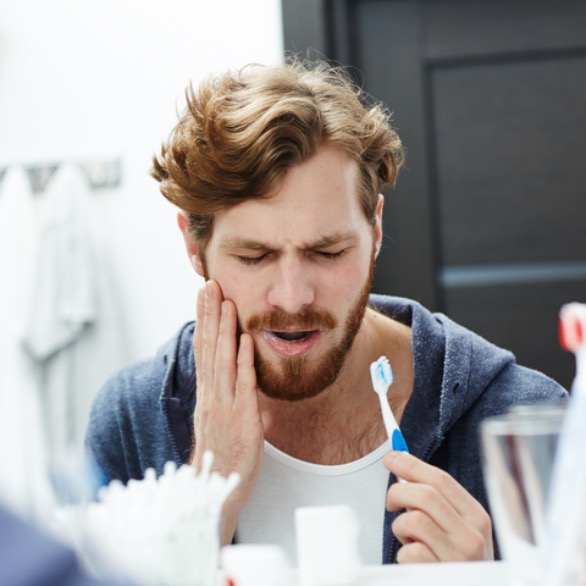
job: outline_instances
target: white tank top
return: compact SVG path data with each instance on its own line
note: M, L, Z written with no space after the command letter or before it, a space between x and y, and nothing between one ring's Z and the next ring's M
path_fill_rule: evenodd
M342 465L319 465L296 459L284 453L265 441L263 466L258 481L251 498L240 513L237 531L238 543L277 544L284 548L292 565L297 566L294 517L296 507L343 504L351 506L358 515L361 525L359 549L363 565L380 565L382 561L382 544L384 515L389 472L383 465L382 459L389 450L388 442L358 460Z

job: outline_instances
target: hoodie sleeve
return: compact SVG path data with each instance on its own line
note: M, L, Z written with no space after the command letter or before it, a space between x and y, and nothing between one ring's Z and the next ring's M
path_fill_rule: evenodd
M104 484L116 478L125 483L130 479L142 479L145 469L152 467L160 475L167 460L176 460L173 447L160 398L163 385L164 373L153 360L136 363L119 371L110 378L97 394L92 405L86 437L86 447L90 456L102 474Z

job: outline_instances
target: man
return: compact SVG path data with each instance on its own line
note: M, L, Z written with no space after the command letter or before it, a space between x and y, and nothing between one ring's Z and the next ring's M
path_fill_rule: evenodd
M486 416L506 411L511 404L559 399L564 390L545 376L516 365L512 355L410 300L370 295L375 260L382 243L383 188L393 185L402 162L402 146L382 106L364 107L359 90L338 69L292 61L282 67L253 67L209 79L188 95L188 108L154 162L153 176L160 182L162 194L181 209L178 220L192 265L207 281L198 296L196 325L188 324L154 358L122 370L104 387L94 403L87 444L108 478L140 478L149 465L160 471L166 459L199 465L204 451L213 450L217 470L224 474L237 470L243 480L224 508L223 541L274 542L283 545L294 559L293 510L300 505L350 503L362 521L361 553L364 564L493 559L493 535L479 461L478 424ZM389 357L395 377L387 397L413 455L389 452L377 395L371 387L368 365L382 355Z

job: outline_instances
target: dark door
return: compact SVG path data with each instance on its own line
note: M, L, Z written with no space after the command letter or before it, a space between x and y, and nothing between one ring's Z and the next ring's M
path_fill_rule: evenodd
M557 337L558 312L563 303L586 300L586 26L586 2L561 0L282 0L286 50L305 53L309 48L349 67L366 91L387 104L407 150L407 164L396 189L385 195L385 244L379 258L375 287L378 292L409 296L475 330L492 341L515 352L520 363L542 370L569 388L575 371L573 357L560 350Z

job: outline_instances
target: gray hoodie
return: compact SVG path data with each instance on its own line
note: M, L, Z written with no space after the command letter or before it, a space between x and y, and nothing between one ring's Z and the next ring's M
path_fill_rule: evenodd
M479 439L479 423L486 417L506 412L512 405L559 400L567 396L566 391L551 379L540 373L516 364L513 354L490 343L439 313L432 313L413 300L371 294L370 303L372 308L411 327L415 375L413 391L402 416L401 428L411 454L448 472L488 510L488 504L482 475ZM160 474L166 461L173 460L178 465L187 461L192 448L193 416L196 398L195 369L192 345L195 324L190 321L151 358L135 363L115 373L98 393L93 403L86 440L87 446L108 481L115 478L124 481L142 478L146 468L153 467ZM382 563L395 563L399 544L390 526L398 513L380 512L385 515ZM389 485L397 480L390 473Z

